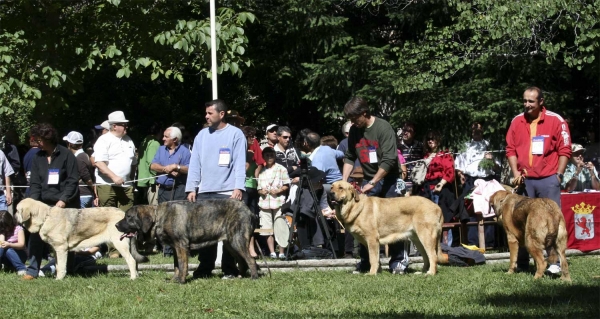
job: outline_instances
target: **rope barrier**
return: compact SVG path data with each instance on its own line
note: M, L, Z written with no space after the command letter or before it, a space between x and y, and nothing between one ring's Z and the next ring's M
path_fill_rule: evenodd
M163 176L167 176L169 174L160 174L162 175L158 175L151 177L139 179L135 179L133 180L127 181L120 185L122 185L132 183L139 181L147 180L152 179ZM109 186L118 185L114 183L100 184L97 183L90 186L100 186L111 185ZM26 186L16 185L12 185L9 187L14 188L28 188L31 186L24 185ZM87 186L89 185L80 185L78 186L83 187Z
M153 179L164 176L168 176L168 174L162 174L151 177L131 180L124 183L121 185L133 183L139 181ZM458 152L454 153L450 152L446 152L442 154L437 154L431 158L435 157L448 155L450 154L454 155L458 155L463 154ZM502 153L506 150L492 150L490 151L483 151L483 153ZM11 185L10 188L28 188L31 186ZM99 186L108 185L112 186L117 184L114 183L102 184L97 184L97 183L90 186ZM428 159L421 159L413 161L404 163L405 164L411 164L426 160ZM260 178L252 177L246 177L246 180L254 179L255 180L261 180ZM86 185L79 185L82 186L88 186ZM288 181L291 182L291 179Z

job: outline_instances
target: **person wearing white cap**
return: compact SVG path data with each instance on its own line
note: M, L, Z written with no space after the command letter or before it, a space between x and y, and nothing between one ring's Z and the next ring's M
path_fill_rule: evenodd
M137 160L135 153L135 145L131 139L127 134L128 121L125 117L123 111L116 111L109 114L108 119L108 123L110 126L110 132L99 137L94 146L94 155L97 169L96 174L97 191L100 207L116 207L125 211L133 206L133 188L130 183L136 170Z
M110 130L110 126L107 120L105 121L104 121L99 125L95 125L95 127L93 127L97 130L101 130L102 131L101 135L103 135L109 132Z
M569 162L566 167L563 180L561 184L561 188L569 192L576 191L581 191L588 189L600 190L600 183L597 172L592 162L584 163L583 155L586 150L581 144L572 144L572 154Z
M276 124L271 124L267 126L266 131L266 139L262 141L261 142L261 146L260 144L261 149L268 147L274 148L278 141L277 131L279 126Z
M96 207L98 203L96 191L94 184L94 169L87 154L82 150L83 140L83 136L80 132L72 131L62 139L67 142L67 148L76 156L78 168L80 178L79 183L80 200L81 208L87 208L92 207L92 202Z

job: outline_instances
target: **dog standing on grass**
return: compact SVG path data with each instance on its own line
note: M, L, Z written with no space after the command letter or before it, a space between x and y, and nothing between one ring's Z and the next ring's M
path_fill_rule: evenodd
M509 274L513 274L517 266L517 254L519 246L525 247L534 260L536 265L535 279L541 278L546 270L547 264L543 255L543 250L548 248L548 261L555 265L558 253L560 260L562 273L561 280L571 281L565 253L567 245L567 232L564 217L560 208L555 202L547 198L530 198L505 191L498 191L491 196L490 203L506 231L510 255Z
M443 216L440 207L424 197L416 196L392 198L385 198L371 197L357 192L352 184L342 181L332 183L331 192L335 205L336 215L357 240L368 248L369 253L370 275L376 275L380 268L379 257L379 248L381 244L390 244L405 239L410 239L423 257L423 271L430 275L435 275L437 271L437 263L442 254L440 242L443 222Z
M124 258L130 270L130 276L132 280L137 278L137 263L147 260L133 249L130 253L130 239L121 240L123 235L114 227L115 223L124 218L125 214L122 210L112 207L105 207L78 209L51 207L42 202L27 198L17 205L16 219L31 233L39 233L41 239L50 244L56 253L57 281L66 277L67 251L76 251L106 243L114 246Z
M253 230L253 221L254 215L242 201L230 199L213 199L195 202L181 201L164 202L157 206L145 205L134 206L127 211L124 218L116 224L116 228L128 237L136 236L138 232L146 237L153 232L160 241L173 247L174 271L173 281L185 284L188 271L188 255L191 250L199 249L223 241L224 247L235 257L240 269L240 274L244 274L249 267L252 279L258 278L256 261L249 254L249 240Z

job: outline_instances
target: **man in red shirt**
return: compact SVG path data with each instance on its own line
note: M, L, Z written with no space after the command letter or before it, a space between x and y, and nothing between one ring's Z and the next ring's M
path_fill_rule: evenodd
M523 94L524 113L517 116L512 120L506 138L507 145L506 150L506 155L514 177L515 184L525 184L525 192L528 197L535 198L548 198L555 201L560 207L560 186L566 166L571 155L571 143L568 125L561 116L546 109L544 105L544 100L542 90L536 87L528 87ZM517 260L517 268L524 270L529 269L529 257L525 248L520 248ZM560 272L560 266L551 264L547 271L555 274Z

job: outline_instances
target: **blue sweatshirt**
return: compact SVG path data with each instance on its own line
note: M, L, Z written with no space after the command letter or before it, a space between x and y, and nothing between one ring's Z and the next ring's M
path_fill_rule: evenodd
M334 150L328 146L321 145L313 151L313 152L310 156L311 161L311 165L322 171L326 173L324 184L331 184L336 181L342 180L342 175L337 164L336 158L343 158L344 154L340 151Z
M188 172L186 187L185 192L195 191L196 187L199 187L198 193L217 192L228 192L236 189L245 190L245 169L247 144L246 139L242 131L236 127L227 124L223 129L217 130L210 128L205 128L199 132L194 141ZM228 162L219 164L219 159L230 157Z

